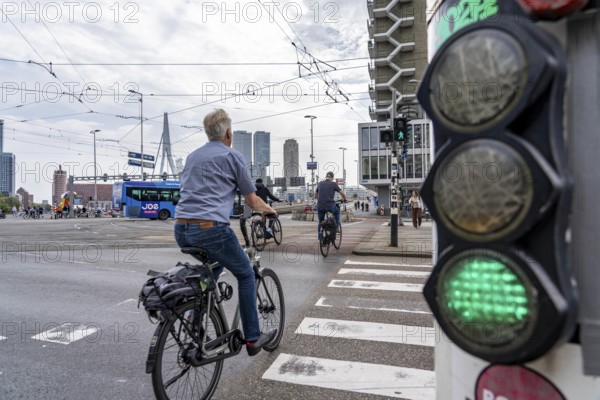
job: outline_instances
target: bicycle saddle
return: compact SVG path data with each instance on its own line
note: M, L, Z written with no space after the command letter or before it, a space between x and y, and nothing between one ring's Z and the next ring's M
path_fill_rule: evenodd
M208 260L208 253L204 248L200 247L182 247L181 250L182 253L187 254L194 256L199 256L203 261L207 262Z

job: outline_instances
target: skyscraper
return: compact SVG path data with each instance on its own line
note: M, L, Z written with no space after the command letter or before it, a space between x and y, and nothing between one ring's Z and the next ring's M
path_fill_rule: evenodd
M254 134L254 160L253 173L255 177L260 177L265 179L267 175L268 167L270 164L270 132L260 131L256 131Z
M52 193L52 201L54 205L60 203L62 194L67 191L67 171L62 170L62 166L59 164L59 170L55 170L53 174Z
M244 157L248 166L250 166L252 162L252 133L245 131L233 131L233 140L232 147L241 153Z
M289 178L299 176L299 157L298 144L295 139L289 139L284 142L283 151L283 174L286 179L286 181L289 185Z
M4 121L0 119L0 193L4 196L15 196L16 184L15 178L16 176L16 156L12 153L3 153L3 131Z

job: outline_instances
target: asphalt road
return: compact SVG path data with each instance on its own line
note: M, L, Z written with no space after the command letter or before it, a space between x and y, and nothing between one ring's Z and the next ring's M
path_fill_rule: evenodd
M172 221L111 219L23 220L9 218L0 222L1 269L0 292L0 399L153 399L150 376L143 373L149 342L155 327L137 307L137 296L149 269L166 270L189 257L179 253L172 239ZM283 399L302 398L354 399L391 397L396 399L401 390L383 391L349 389L352 385L322 384L310 380L323 371L323 380L340 379L327 375L332 369L346 367L331 362L342 361L356 369L364 363L395 368L395 376L433 370L433 349L429 345L403 340L403 336L429 336L434 325L419 292L391 288L398 281L418 285L426 279L420 275L406 276L381 271L430 271L420 266L393 266L398 260L352 256L351 249L381 224L379 219L346 224L341 252L323 259L315 243L316 227L314 223L294 221L283 215L284 243L278 247L270 243L262 254L262 264L277 271L284 287L286 304L286 331L280 349L251 358L244 353L227 360L219 388L214 398ZM375 340L367 336L382 330L389 332ZM232 314L235 298L227 305ZM232 275L225 275L223 279L232 283ZM377 289L375 281L385 285ZM372 382L365 386L379 386Z

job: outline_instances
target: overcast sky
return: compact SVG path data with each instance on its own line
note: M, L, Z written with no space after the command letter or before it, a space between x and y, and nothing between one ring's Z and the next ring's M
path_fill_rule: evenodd
M140 173L127 165L127 151L140 152L141 140L139 96L129 94L128 88L143 93L143 123L144 153L157 155L163 124L163 114L168 112L174 158L183 158L206 141L206 135L198 129L205 114L217 107L225 108L233 118L233 130L271 131L271 177L282 177L283 142L292 137L299 142L301 166L310 160L310 121L305 115L314 115L314 155L324 177L324 171L332 169L341 177L342 147L346 147L345 164L349 184L356 184L357 122L369 122L367 9L365 0L337 2L293 1L229 1L207 2L175 0L134 2L96 1L91 2L18 0L2 2L0 49L1 94L0 119L4 119L4 151L15 153L17 160L17 188L22 187L34 194L36 203L50 198L52 171L60 164L76 176L93 175L93 130L101 130L96 135L96 152L99 174Z

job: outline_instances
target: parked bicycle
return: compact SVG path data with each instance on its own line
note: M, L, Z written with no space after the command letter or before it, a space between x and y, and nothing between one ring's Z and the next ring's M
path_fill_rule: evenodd
M211 269L219 267L219 263L209 264L205 250L197 247L183 247L181 252L203 258L203 262L197 265L181 264L163 274L150 270L148 274L153 276L145 285L139 297L152 321L157 321L158 325L152 339L146 364L146 372L151 373L154 392L157 399L210 399L217 388L225 359L238 355L245 343L240 327L239 303L230 324L224 309L224 302L231 299L234 291L232 286L224 282L215 282ZM246 245L245 250L253 266L256 279L258 314L262 333L277 327L277 334L272 341L261 348L267 351L275 351L281 341L285 319L285 309L283 291L279 278L274 271L260 266L260 257L249 243L248 234L242 229Z
M262 251L266 245L266 243L269 238L273 238L277 245L281 244L282 240L282 227L279 219L277 215L264 217L259 213L253 213L253 217L250 221L252 245L258 250Z
M341 220L339 225L337 224L335 216L329 211L327 211L321 224L321 232L319 240L321 254L326 258L329 253L331 244L337 249L340 249L342 238L342 231ZM337 200L335 206L339 209L341 204Z

